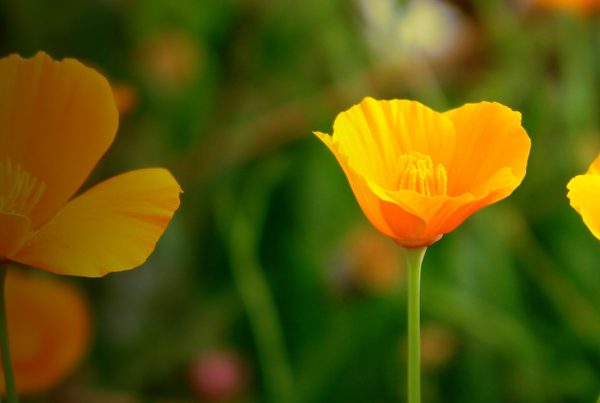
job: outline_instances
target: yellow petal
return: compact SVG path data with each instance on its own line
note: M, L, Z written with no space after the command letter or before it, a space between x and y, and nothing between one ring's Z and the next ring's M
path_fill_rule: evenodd
M459 195L463 193L472 193L478 197L493 190L497 196L491 203L507 196L519 185L525 176L526 166L531 144L529 137L521 125L521 114L497 103L482 102L475 104L467 104L459 108L446 112L445 115L452 120L456 131L456 151L451 165L448 170L448 195ZM513 179L508 181L502 177L503 189L490 189L489 181L499 179L495 175L504 168L509 168ZM509 171L503 171L505 175Z
M55 386L67 376L83 358L88 346L90 331L90 315L87 302L77 288L56 278L12 269L7 272L6 285L6 305L11 354L18 391L23 394L43 393ZM0 376L0 393L4 392L3 376Z
M367 218L375 228L386 235L398 241L413 244L429 244L431 240L420 237L425 231L425 225L424 221L407 210L380 196L375 192L368 182L349 165L347 158L339 149L337 142L331 136L318 132L314 133L327 146L337 159L345 173L354 194L360 207Z
M397 167L400 155L416 151L430 156L435 165L439 163L447 166L454 151L454 129L450 120L443 115L415 101L400 100L381 101L366 97L361 103L338 115L334 124L333 140L339 143L340 150L348 157L348 162L358 173L385 188L392 189L399 174Z
M47 224L31 237L10 259L26 264L60 274L94 277L102 276L111 272L133 269L143 263L151 253L179 204L180 187L168 171L159 168L132 171L110 179L94 187L70 202Z
M593 174L600 175L600 154L599 154L589 167L587 173L589 174Z
M600 175L585 174L577 176L572 179L566 187L569 189L568 196L571 205L581 216L585 224L596 238L600 239Z
M37 228L51 218L73 195L82 184L98 161L113 141L118 125L118 116L111 88L101 74L73 59L56 62L41 52L32 58L24 60L15 54L0 60L0 161L8 159L47 185L46 189L31 215L32 227Z

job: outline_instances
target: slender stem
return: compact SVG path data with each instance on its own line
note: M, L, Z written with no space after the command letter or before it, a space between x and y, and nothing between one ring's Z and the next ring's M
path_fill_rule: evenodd
M408 379L408 403L420 403L421 399L420 374L420 275L422 262L426 251L426 247L419 248L403 249L406 259L408 274Z
M0 263L0 353L5 383L6 397L7 403L19 403L13 370L9 346L5 304L5 281L7 269L6 264Z
M273 402L280 402L293 403L300 399L296 397L292 372L287 357L283 335L275 304L262 269L253 250L254 241L253 232L243 214L239 213L233 224L232 238L230 240L230 252L232 259L232 271L235 283L241 295L256 341L264 373L267 390Z

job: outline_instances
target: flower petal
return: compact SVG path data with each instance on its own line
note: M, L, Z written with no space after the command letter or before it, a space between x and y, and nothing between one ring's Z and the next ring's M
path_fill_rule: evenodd
M521 182L525 176L527 160L531 144L529 137L521 125L521 114L497 103L482 102L475 104L467 104L444 114L453 121L456 132L456 142L455 155L448 171L448 195L459 195L463 193L472 193L476 196L480 196L493 190L497 196L487 204L492 203L508 196ZM504 168L510 168L513 179L507 181L505 176L501 181L503 185L502 189L490 189L489 181Z
M567 197L569 198L571 206L580 214L585 224L596 238L600 239L600 208L598 207L600 204L600 175L585 174L577 176L571 179L567 186L569 190Z
M89 308L85 299L78 289L66 282L53 277L12 269L7 272L6 285L6 304L10 346L17 387L21 394L39 394L47 391L65 378L82 359L88 347L90 332L90 317ZM3 377L0 377L0 392L4 391Z
M338 144L331 136L318 132L314 132L317 136L330 150L334 155L340 164L347 178L359 205L367 218L375 228L386 235L397 240L400 243L405 242L428 244L430 240L419 238L419 234L424 234L425 228L425 222L410 212L410 210L404 209L384 197L380 197L372 188L368 182L349 165L347 158L340 150Z
M589 167L587 173L589 174L593 174L600 175L600 154L599 154Z
M466 193L456 197L444 196L425 196L419 193L408 190L388 191L373 183L369 183L369 187L380 199L385 200L403 210L409 212L414 216L419 218L424 224L420 233L414 235L420 240L427 239L431 240L438 239L445 234L452 231L474 212L486 205L486 198L475 198L471 193ZM410 239L409 234L404 234L404 239Z
M31 214L32 227L37 228L49 220L73 195L82 184L98 161L113 141L118 125L118 116L111 89L106 80L97 72L72 59L56 62L41 52L32 58L23 59L16 55L0 59L0 162L7 158L46 184L47 188Z
M94 277L102 276L111 272L127 270L138 266L144 262L151 253L179 204L180 187L168 171L160 168L152 168L129 172L103 182L71 201L47 224L34 234L11 259L26 264L60 274Z
M486 197L475 198L472 194L468 193L456 197L442 196L429 197L410 190L389 191L372 181L364 178L349 165L347 158L340 150L337 142L331 136L318 132L314 132L328 147L336 157L347 177L356 198L362 210L372 224L380 231L386 235L393 238L402 246L406 247L425 246L435 242L443 235L453 230L475 211L485 206L487 201Z
M440 163L447 167L451 160L455 147L454 130L451 121L443 115L415 101L401 100L381 101L366 97L362 102L339 114L335 121L333 139L339 143L341 149L348 157L349 164L361 175L372 180L384 188L392 190L399 174L397 166L400 155L416 151L430 156L435 164Z

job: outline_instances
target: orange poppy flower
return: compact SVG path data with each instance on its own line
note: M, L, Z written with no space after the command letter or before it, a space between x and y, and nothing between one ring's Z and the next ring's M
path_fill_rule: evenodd
M11 343L10 348L18 392L22 394L33 394L45 392L62 381L80 362L88 347L90 332L90 314L86 300L76 287L58 279L19 270L9 270L6 279L6 305L9 336ZM0 379L0 393L4 393L4 380L3 375Z
M500 104L486 102L471 104L443 113L438 113L415 101L401 100L382 101L366 98L361 103L336 116L333 136L315 132L336 157L347 177L357 200L365 215L378 230L396 240L401 246L410 248L430 245L455 228L476 210L507 197L523 181L531 142L522 126L520 114Z
M118 124L118 115L111 89L104 77L72 58L57 62L41 52L32 58L24 60L15 54L0 60L0 262L11 260L60 274L94 277L133 268L143 263L152 251L179 204L180 186L167 170L159 168L135 170L107 180L70 200L115 138Z
M586 174L577 176L571 179L567 186L569 191L567 196L570 200L570 204L581 216L585 224L596 238L600 239L600 154L590 166Z

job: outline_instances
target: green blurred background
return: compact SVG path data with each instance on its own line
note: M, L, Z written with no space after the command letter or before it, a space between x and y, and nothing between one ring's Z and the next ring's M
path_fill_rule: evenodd
M151 258L143 267L97 280L68 279L83 286L93 306L94 334L89 354L75 373L45 396L26 398L25 402L177 402L368 403L405 401L406 311L403 263L393 242L369 228L333 155L311 134L312 129L330 132L336 114L366 97L416 99L440 111L482 100L499 101L519 111L533 143L527 178L509 199L480 211L429 249L424 264L422 292L423 402L547 403L594 402L600 390L600 247L566 199L566 182L585 170L600 150L600 15L581 15L541 9L524 1L482 0L431 1L365 0L152 0L3 0L0 4L0 47L2 55L15 52L27 57L42 49L55 58L75 57L103 72L119 92L123 109L118 137L89 183L126 170L148 166L167 166L184 188L181 207Z

